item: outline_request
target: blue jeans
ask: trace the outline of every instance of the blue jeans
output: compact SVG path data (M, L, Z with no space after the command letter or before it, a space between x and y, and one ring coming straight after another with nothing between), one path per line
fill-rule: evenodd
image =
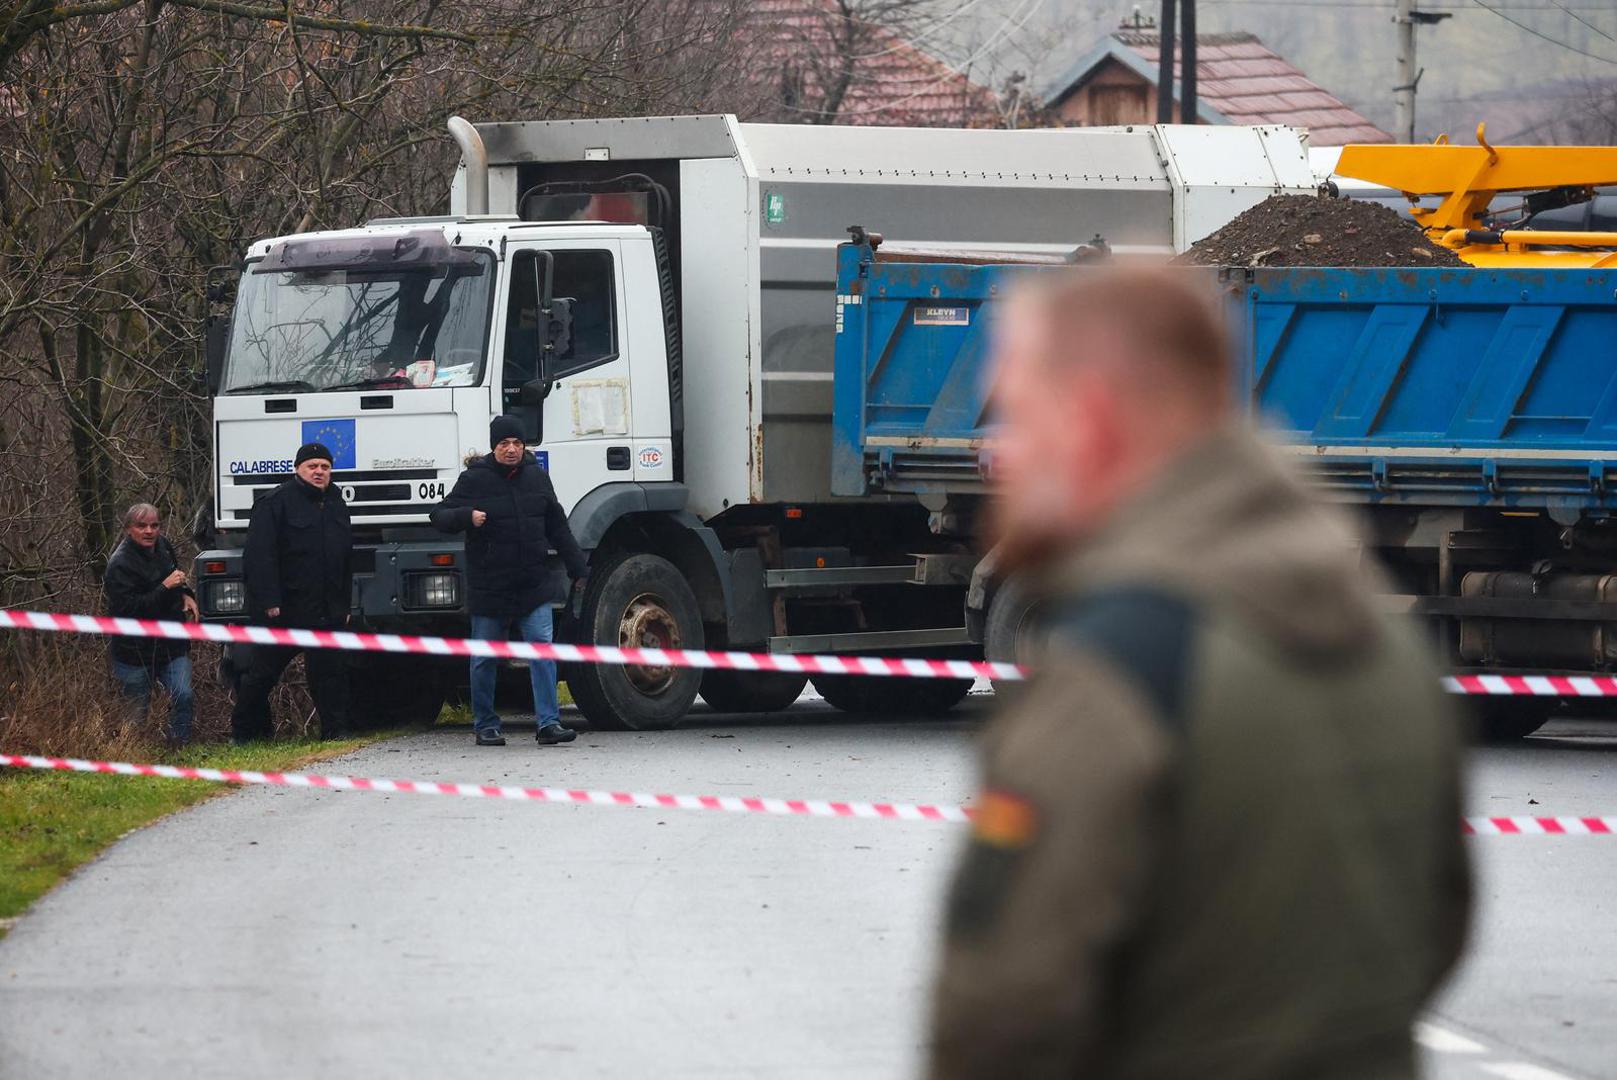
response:
M170 699L167 737L176 742L187 742L191 739L194 704L192 685L192 665L188 656L182 655L151 667L112 660L112 669L126 700L137 707L142 719L148 714L154 680L168 692Z
M473 615L471 619L471 637L485 640L508 640L511 623L516 622L522 641L548 643L552 640L553 625L552 610L548 604L542 604L527 615L515 619ZM469 662L474 726L478 732L498 730L500 721L494 709L497 669L502 660L489 656L473 656ZM529 663L536 724L540 727L559 723L559 712L556 665L550 660L534 660Z

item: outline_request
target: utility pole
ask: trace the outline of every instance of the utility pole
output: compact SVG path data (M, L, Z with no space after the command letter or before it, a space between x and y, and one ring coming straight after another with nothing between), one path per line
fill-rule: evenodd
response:
M1198 51L1196 16L1196 0L1182 0L1181 14L1182 18L1181 33L1181 62L1180 123L1190 125L1197 124L1198 102L1197 71Z
M1397 0L1396 12L1393 19L1398 31L1397 54L1397 84L1394 88L1395 102L1397 110L1395 136L1400 142L1413 143L1415 139L1415 104L1418 84L1424 71L1416 66L1416 26L1421 25L1433 25L1451 16L1451 12L1425 12L1415 9L1414 0Z
M1176 0L1161 0L1161 16L1159 22L1159 68L1157 92L1157 123L1168 124L1173 122L1175 47L1175 28L1178 14Z

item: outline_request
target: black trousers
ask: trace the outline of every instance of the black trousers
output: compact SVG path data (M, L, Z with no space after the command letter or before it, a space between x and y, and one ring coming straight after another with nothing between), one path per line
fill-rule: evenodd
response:
M273 729L269 697L288 665L299 652L304 652L307 681L319 717L321 738L338 738L349 731L349 683L347 658L341 651L330 649L302 649L291 646L267 646L253 645L245 672L238 685L236 700L232 715L232 738L238 742L272 737Z

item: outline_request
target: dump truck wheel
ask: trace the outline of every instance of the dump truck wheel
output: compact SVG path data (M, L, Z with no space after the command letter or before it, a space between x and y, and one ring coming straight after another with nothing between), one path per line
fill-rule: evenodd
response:
M1030 659L1038 632L1039 605L1033 592L1021 578L1013 576L1000 584L990 601L983 630L984 653L986 660L1026 664ZM1021 686L1020 681L995 679L993 683L995 693L1002 698L1015 693Z
M974 681L969 679L925 679L892 677L815 675L812 680L815 689L830 704L842 711L859 714L937 715L949 711L966 696Z
M584 599L577 640L603 645L701 650L704 640L699 608L691 587L672 563L656 555L624 553L592 571ZM704 673L698 669L580 663L569 670L568 683L577 704L594 729L647 731L672 728L684 717L696 695Z
M779 711L792 705L802 693L808 681L807 675L786 673L746 672L713 669L705 672L701 680L700 695L712 709L722 713L762 713Z

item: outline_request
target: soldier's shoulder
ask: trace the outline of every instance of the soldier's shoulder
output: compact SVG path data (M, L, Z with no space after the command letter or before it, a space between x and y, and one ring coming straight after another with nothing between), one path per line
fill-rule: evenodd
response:
M1187 595L1149 584L1118 584L1054 603L1044 619L1051 653L1057 657L1062 650L1078 650L1089 655L1142 695L1162 722L1175 727L1182 726L1201 616L1198 605Z

